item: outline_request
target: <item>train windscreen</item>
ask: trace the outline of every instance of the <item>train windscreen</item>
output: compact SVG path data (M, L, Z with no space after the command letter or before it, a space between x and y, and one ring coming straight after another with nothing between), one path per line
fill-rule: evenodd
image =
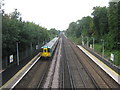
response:
M44 48L43 52L47 52L46 48L45 50Z
M48 52L50 52L50 48L48 48Z

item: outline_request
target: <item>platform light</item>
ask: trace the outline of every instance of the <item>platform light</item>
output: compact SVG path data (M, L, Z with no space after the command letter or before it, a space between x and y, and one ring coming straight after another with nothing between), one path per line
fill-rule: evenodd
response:
M93 41L93 51L94 49L94 41L95 41L94 37L92 37Z
M89 41L88 36L86 36L87 40L87 47L89 47Z
M19 45L17 45L21 42L17 41L16 40L17 52L17 65L19 65Z
M82 45L84 45L84 39L83 35L81 35L82 39Z
M103 41L102 46L102 55L104 58L104 41L105 40L101 39L102 43Z

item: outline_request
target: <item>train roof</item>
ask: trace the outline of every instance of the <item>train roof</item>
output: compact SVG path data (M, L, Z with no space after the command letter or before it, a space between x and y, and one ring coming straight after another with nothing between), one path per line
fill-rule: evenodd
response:
M40 48L52 48L52 47L58 39L58 37L56 37L49 42Z

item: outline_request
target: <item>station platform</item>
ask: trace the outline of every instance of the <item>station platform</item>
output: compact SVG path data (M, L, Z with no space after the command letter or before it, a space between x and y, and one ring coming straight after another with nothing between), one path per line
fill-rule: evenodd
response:
M110 67L104 63L98 58L91 53L87 50L81 46L79 45L76 46L80 49L92 60L100 67L112 78L119 84L120 84L120 76L119 71L117 72Z
M1 90L5 88L10 88L10 90L16 86L19 82L28 72L36 63L40 58L39 53L31 60L29 61L31 62L29 62L20 70L9 80L3 85L0 89Z

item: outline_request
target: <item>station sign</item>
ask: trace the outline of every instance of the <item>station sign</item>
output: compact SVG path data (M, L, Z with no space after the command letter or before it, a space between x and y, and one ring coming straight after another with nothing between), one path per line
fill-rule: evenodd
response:
M92 49L92 44L90 44L90 48Z
M111 56L110 58L113 62L114 60L114 54L111 53Z
M13 61L13 55L11 55L9 56L10 60L10 63L14 62Z
M36 45L36 51L38 49L38 45Z

